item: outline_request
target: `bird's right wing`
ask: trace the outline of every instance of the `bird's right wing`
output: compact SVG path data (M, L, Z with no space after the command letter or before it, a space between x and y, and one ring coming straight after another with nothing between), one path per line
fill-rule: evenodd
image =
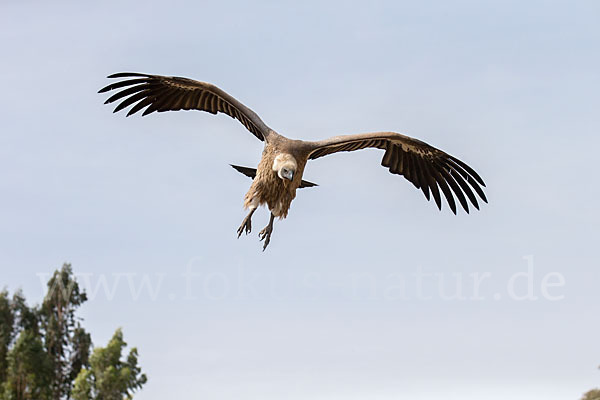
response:
M134 73L119 73L108 76L108 78L129 78L109 85L101 89L99 93L124 88L106 100L105 105L121 99L114 112L119 111L133 104L126 116L134 114L145 108L143 116L156 111L160 112L195 109L215 114L222 112L238 120L261 141L265 141L272 131L259 117L256 113L222 90L211 84L180 77L171 77Z

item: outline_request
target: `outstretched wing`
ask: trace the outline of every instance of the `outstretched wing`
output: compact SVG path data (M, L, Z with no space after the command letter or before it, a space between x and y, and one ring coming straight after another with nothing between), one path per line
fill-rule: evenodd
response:
M260 119L256 113L222 90L211 84L180 77L171 77L134 73L119 73L108 76L108 78L129 78L109 85L101 89L99 93L122 89L106 100L105 105L120 100L114 111L114 113L133 104L126 116L130 116L144 109L143 116L156 111L160 112L195 109L215 114L222 112L238 120L261 141L265 140L271 132L270 128Z
M439 209L441 209L440 190L445 197L450 208L456 215L456 204L453 194L458 200L466 212L469 212L467 197L476 209L480 208L473 190L487 204L487 200L482 189L485 185L480 176L468 165L456 158L442 151L419 140L393 132L377 132L364 134L339 136L317 142L311 142L313 149L310 153L309 159L314 159L327 155L343 151L353 151L366 148L376 148L385 150L381 164L386 167L394 174L402 175L416 187L421 189L428 200L433 196Z

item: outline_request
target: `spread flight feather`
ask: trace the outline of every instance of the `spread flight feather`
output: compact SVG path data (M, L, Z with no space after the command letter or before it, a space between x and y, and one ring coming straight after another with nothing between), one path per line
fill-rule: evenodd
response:
M236 170L254 179L243 203L250 211L238 231L238 237L243 232L249 233L251 229L251 216L259 205L267 205L271 212L271 221L259 235L264 242L263 250L269 244L275 217L285 218L298 188L317 186L301 179L307 162L331 154L370 148L384 150L381 164L394 174L403 176L422 192L428 201L432 196L438 208L442 208L442 194L453 213L457 212L456 199L465 211L469 213L469 203L479 210L478 199L488 202L483 190L485 182L472 168L462 161L420 140L394 132L380 132L339 136L319 141L291 140L277 133L266 125L256 113L219 88L211 84L186 78L134 73L116 73L107 78L125 78L100 89L100 93L116 91L105 103L118 102L114 113L131 106L127 116L143 111L142 115L158 112L184 110L199 110L214 114L223 113L237 120L258 139L265 142L262 159L256 169L232 165Z

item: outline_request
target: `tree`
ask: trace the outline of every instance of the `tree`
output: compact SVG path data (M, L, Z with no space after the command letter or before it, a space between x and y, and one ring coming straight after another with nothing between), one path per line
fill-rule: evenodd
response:
M70 398L73 381L83 366L87 366L91 341L90 337L81 326L75 315L76 309L88 299L85 292L81 290L73 275L71 264L64 264L60 270L55 271L47 285L48 289L40 310L40 317L44 333L45 347L52 365L53 377L50 384L53 399Z
M39 309L35 307L31 308L27 306L25 297L20 290L14 294L11 302L11 306L14 313L15 332L23 330L29 330L39 335L40 323Z
M126 360L121 360L123 350L126 346L121 329L117 330L105 348L95 348L90 359L90 368L81 370L75 381L72 395L74 400L115 400L132 399L133 392L142 387L146 383L147 378L138 365L138 355L136 347L131 349Z
M31 330L24 330L20 334L13 347L7 355L7 378L4 384L4 389L3 398L7 400L30 400L49 399L51 393L49 389L52 376L51 363L49 358L39 337Z
M10 345L13 339L15 317L11 302L8 296L8 292L4 289L0 294L0 385L6 381L8 362L7 357Z
M37 310L28 307L21 292L16 292L10 300L5 289L0 294L0 399L20 400L25 399L47 399L49 395L48 387L50 380L50 370L47 356L39 334L39 321Z
M132 348L126 361L120 361L122 349L127 345L123 340L122 332L118 330L106 349L97 349L93 357L94 363L90 366L91 337L81 325L81 319L76 316L76 311L87 299L85 292L80 289L69 264L64 264L60 270L55 271L47 285L48 290L41 306L29 307L22 293L18 291L10 298L6 290L0 291L0 400L67 400L73 398L72 392L76 380L82 384L78 386L78 399L123 400L124 396L130 399L133 392L141 387L147 380L137 363L137 350ZM84 387L89 380L89 388Z

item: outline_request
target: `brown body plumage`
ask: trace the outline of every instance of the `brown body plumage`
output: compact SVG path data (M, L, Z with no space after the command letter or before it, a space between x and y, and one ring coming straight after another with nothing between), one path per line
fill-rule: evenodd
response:
M245 196L244 203L244 207L248 209L254 206L267 205L275 217L284 218L287 216L291 203L296 196L296 190L300 187L304 170L307 160L307 151L303 152L295 150L286 145L287 139L283 138L274 144L267 143L258 166L256 175L249 190ZM276 157L278 154L290 154L297 161L297 168L292 180L285 180L280 178L277 173L272 167Z
M244 207L250 210L238 230L238 238L243 232L250 233L252 215L259 206L266 205L271 212L270 223L258 234L264 242L263 250L270 243L274 217L285 218L298 188L317 186L313 183L301 180L308 160L343 151L352 151L368 148L377 148L385 151L381 164L394 174L402 175L417 188L422 190L428 201L432 196L441 210L441 196L445 197L450 209L456 214L456 198L465 211L469 213L469 201L477 210L479 206L475 193L483 201L488 202L482 189L486 184L471 167L454 157L419 140L393 132L380 132L352 135L338 136L315 142L288 139L272 130L251 110L225 92L211 84L178 77L170 77L133 73L119 73L108 78L130 78L109 85L100 90L101 93L116 89L123 88L108 99L106 104L119 100L115 112L132 105L127 117L144 109L143 116L155 112L195 109L212 113L222 112L238 120L260 140L265 142L263 154L257 169L231 165L237 170L254 179L244 199Z

